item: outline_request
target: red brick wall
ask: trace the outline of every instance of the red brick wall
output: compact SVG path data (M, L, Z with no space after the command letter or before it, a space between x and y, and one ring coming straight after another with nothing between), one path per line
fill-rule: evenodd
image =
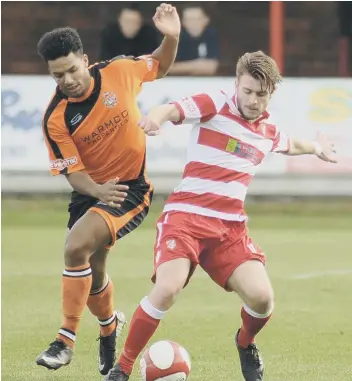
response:
M338 45L339 31L337 13L337 5L333 2L290 2L285 3L286 10L285 39L286 43L285 50L285 60L286 72L293 76L338 76Z
M46 69L37 55L36 48L37 41L43 33L55 27L68 25L79 29L87 53L90 57L91 62L98 59L99 43L99 32L108 20L113 19L122 2L2 2L2 73L45 73ZM338 22L335 2L285 2L285 37L286 41L285 52L285 76L337 76L338 42ZM203 3L212 18L214 26L218 28L221 39L222 62L220 69L220 74L234 74L236 60L241 53L259 49L268 52L269 46L269 2L207 2ZM141 4L146 20L150 20L158 2L146 2ZM181 9L184 2L175 3Z

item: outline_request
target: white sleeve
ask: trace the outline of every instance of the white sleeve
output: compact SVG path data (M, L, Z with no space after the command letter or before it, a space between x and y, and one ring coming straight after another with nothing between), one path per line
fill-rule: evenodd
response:
M280 131L277 127L276 129L276 134L273 140L273 145L271 151L272 152L279 152L277 153L284 152L288 152L290 148L290 139L289 135L282 131Z
M214 95L204 93L185 97L179 100L171 103L176 106L179 111L181 116L179 121L173 124L192 124L203 123L208 121L212 119L221 109L224 105L226 101L225 95L220 92Z

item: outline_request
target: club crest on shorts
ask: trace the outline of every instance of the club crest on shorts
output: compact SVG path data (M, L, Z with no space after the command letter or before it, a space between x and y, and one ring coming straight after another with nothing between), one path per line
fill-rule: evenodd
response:
M104 92L102 98L103 104L108 108L112 108L116 106L117 104L117 99L116 94L115 94L112 92Z
M166 241L167 248L171 250L174 250L176 247L176 243L174 239Z

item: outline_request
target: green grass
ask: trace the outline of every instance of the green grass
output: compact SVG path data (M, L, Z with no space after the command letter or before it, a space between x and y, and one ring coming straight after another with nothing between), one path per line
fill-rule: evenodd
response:
M352 283L351 234L352 216L350 205L319 204L291 205L255 204L249 206L249 212L254 213L250 224L251 234L268 255L268 267L276 293L276 311L271 321L258 337L258 343L264 355L266 366L266 381L352 381L352 324L352 302L351 295ZM67 221L66 206L62 200L3 200L2 215L2 380L7 381L99 381L103 378L97 372L97 343L98 327L95 319L86 311L82 320L74 362L68 367L52 373L34 364L35 357L54 337L61 321L60 284L63 265L62 253ZM191 354L192 362L191 381L242 381L233 336L240 323L240 302L236 296L224 292L210 281L202 271L198 271L189 286L182 294L177 303L167 315L153 341L163 338L171 339L184 345ZM152 269L152 251L155 234L153 226L161 207L157 202L143 227L118 243L110 254L109 273L115 283L116 305L124 311L129 318L142 297L147 294L151 286L149 279ZM137 365L131 381L139 380ZM303 274L308 274L306 279L296 278Z

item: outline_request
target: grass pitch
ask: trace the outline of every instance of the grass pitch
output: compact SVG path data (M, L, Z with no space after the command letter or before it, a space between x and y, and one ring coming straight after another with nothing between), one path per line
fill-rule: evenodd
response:
M263 354L266 366L266 381L352 381L352 296L352 207L347 205L321 204L269 205L255 204L248 207L251 235L268 255L268 268L276 293L276 310L271 321L258 337L257 342ZM86 311L82 319L74 360L69 367L52 372L34 365L35 356L52 341L61 322L60 285L63 262L63 249L66 232L66 203L61 200L5 200L2 207L2 380L7 381L102 381L97 369L97 346L98 326L96 320ZM165 318L153 341L165 338L180 342L190 353L192 361L191 381L242 381L234 342L234 335L240 323L240 302L236 296L224 292L210 281L202 271L198 271L187 288ZM157 202L143 226L115 245L109 260L109 274L114 281L116 306L124 311L129 319L141 299L151 289L152 253L155 231L153 226L161 205ZM139 381L138 362L130 381Z

